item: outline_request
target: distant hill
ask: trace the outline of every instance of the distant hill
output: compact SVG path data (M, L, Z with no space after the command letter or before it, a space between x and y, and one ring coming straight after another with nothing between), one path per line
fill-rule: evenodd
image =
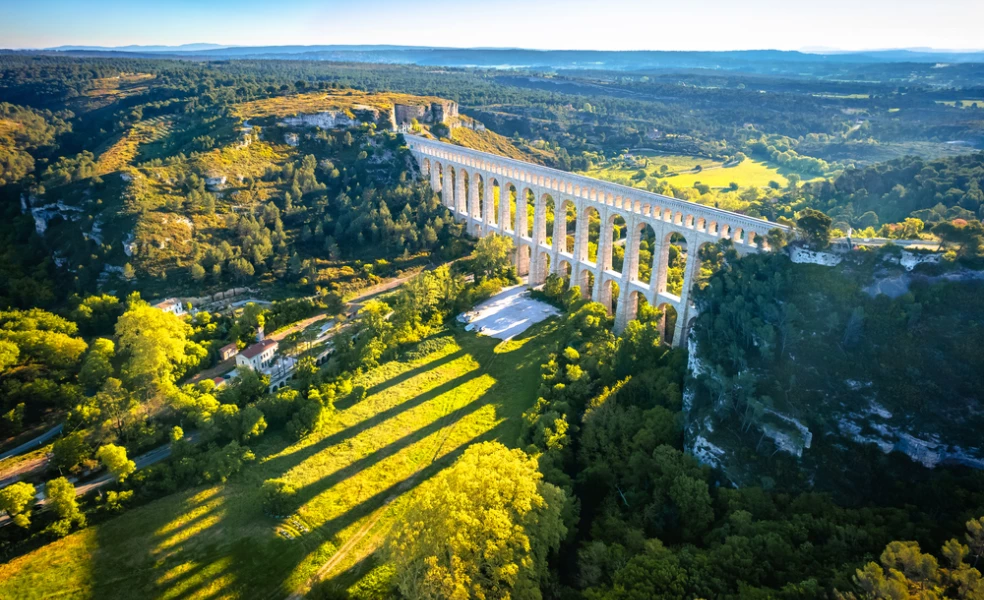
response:
M52 51L101 51L134 52L197 52L227 48L231 48L229 45L225 45L209 43L192 43L173 46L161 45L134 45L110 47L104 46L88 46L66 45L45 49Z
M658 69L718 69L768 73L798 73L803 65L837 65L885 63L984 63L984 52L925 51L921 50L883 50L856 52L824 51L810 52L767 50L721 51L708 52L690 51L606 51L584 50L541 50L498 48L453 48L371 45L257 46L222 46L207 44L194 44L186 46L134 46L115 48L68 46L50 49L59 52L101 52L130 56L167 55L176 57L210 59L248 59L325 60L329 61L496 68L533 68L562 70L583 69L618 70L632 71Z

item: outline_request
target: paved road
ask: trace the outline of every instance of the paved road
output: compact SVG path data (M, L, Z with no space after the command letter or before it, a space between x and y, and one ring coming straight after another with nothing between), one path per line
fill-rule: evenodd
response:
M1 460L18 455L43 445L49 440L61 433L63 429L63 424L59 424L47 432L0 455Z
M899 247L917 249L938 250L940 245L939 241L925 240L913 240L897 239L875 238L852 238L851 241L856 246L880 247L891 243ZM834 238L831 243L847 243L847 238Z
M137 470L141 469L166 459L172 454L170 444L166 444L133 459ZM90 481L80 484L76 484L76 495L80 496L98 489L112 482L114 478L111 474L106 473ZM38 501L34 508L35 513L42 511L47 503L43 490L43 486L38 486L37 496ZM11 520L6 514L0 517L0 528L8 525ZM198 431L185 436L185 440L194 443L198 437ZM69 479L75 484L74 478Z

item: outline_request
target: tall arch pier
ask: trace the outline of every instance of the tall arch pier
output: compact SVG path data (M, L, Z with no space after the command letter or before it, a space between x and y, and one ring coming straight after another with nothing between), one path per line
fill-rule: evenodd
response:
M477 237L494 234L510 237L514 243L516 269L533 286L541 285L551 272L569 277L586 295L614 312L617 332L635 317L640 297L651 305L676 315L674 328L664 334L679 346L695 313L689 295L700 269L699 252L701 246L729 238L740 253L769 250L765 235L773 228L789 229L782 225L744 215L467 148L412 135L405 135L407 144L433 189L441 195L443 204Z

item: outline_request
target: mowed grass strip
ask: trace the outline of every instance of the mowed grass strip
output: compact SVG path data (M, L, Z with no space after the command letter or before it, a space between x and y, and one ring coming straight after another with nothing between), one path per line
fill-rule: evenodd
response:
M256 449L257 460L232 481L173 494L52 543L0 567L0 598L279 598L304 587L313 574L351 539L347 553L337 556L339 570L365 559L377 548L382 533L398 521L401 509L418 484L449 464L468 446L478 440L495 439L514 446L519 435L521 413L535 401L540 365L557 344L556 320L536 325L521 339L505 343L467 333L456 333L443 348L412 362L384 364L355 383L365 385L370 395L354 406L343 405L327 430L293 445L270 433ZM285 520L263 515L259 490L263 479L285 476L299 486L299 510ZM279 534L278 530L290 532L293 540Z

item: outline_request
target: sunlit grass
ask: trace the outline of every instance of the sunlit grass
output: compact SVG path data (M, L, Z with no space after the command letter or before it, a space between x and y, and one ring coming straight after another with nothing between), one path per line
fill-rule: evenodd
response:
M317 92L273 97L237 104L233 109L234 115L245 118L284 117L299 114L314 114L331 110L342 111L369 107L381 110L389 110L395 103L406 104L419 104L442 101L434 96L415 96L408 94L385 92L367 92L356 90L338 90L331 92Z
M350 407L343 400L335 420L321 434L291 445L278 435L269 433L256 448L257 462L227 484L202 487L174 494L62 539L0 567L0 598L40 598L54 595L71 598L245 598L282 597L305 586L312 576L343 547L345 551L326 577L333 577L372 554L389 528L399 522L403 507L418 483L442 469L475 440L498 439L508 444L517 443L521 413L535 401L540 366L556 343L556 322L547 321L530 330L528 337L504 343L467 333L456 333L444 347L415 361L387 363L355 382L367 388L369 397ZM263 515L259 490L264 479L285 476L299 487L300 509L283 521Z
M617 162L612 165L585 171L584 175L635 187L645 187L646 180L639 181L635 177L640 169L645 170L649 176L660 172L662 166L666 166L666 174L659 179L677 188L691 187L697 182L716 188L726 188L733 182L742 187L764 187L773 181L783 186L787 185L787 180L776 167L764 162L747 159L736 165L726 166L721 162L706 158L682 155L665 155L641 152L635 152L636 157L645 157L648 163ZM701 172L692 172L697 166L701 166Z
M984 100L980 100L968 99L970 100L948 101L936 101L936 103L953 107L966 108L984 108Z

